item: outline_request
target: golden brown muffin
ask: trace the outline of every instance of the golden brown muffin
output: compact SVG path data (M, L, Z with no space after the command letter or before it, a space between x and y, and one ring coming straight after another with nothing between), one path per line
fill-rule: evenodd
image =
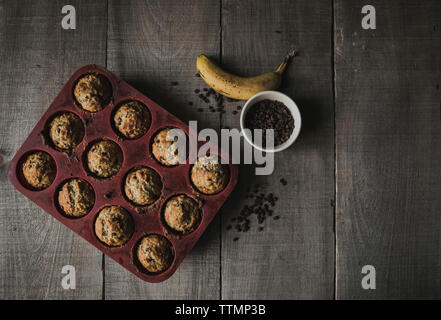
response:
M56 166L55 162L50 155L45 152L37 151L27 156L22 166L22 172L25 179L28 184L32 187L38 190L45 189L51 185L56 176Z
M58 193L58 197L57 199L59 206L65 215L72 217L81 217L87 214L91 210L93 206L95 201L95 197L93 189L91 185L86 181L82 179L78 178L74 178L65 182L62 186Z
M125 193L128 199L137 205L149 205L155 202L160 196L162 189L162 183L160 175L154 170L148 167L142 167L131 171L127 176L125 182Z
M95 232L97 236L101 241L107 245L112 247L116 247L124 245L131 237L133 233L134 228L133 221L129 213L124 208L117 206L109 206L101 209L95 222Z
M84 134L84 128L81 119L72 113L68 112L60 114L54 117L49 126L49 135L54 146L59 149L64 150L70 150L74 148L82 141Z
M89 171L94 175L100 178L108 178L116 174L120 169L122 165L123 159L123 155L121 150L119 146L115 142L108 140L102 140L93 144L87 153L87 163Z
M189 233L196 229L199 224L201 220L201 211L196 201L190 197L183 195L177 195L179 196L174 196L168 200L165 206L163 214L164 214L164 219L167 225L172 229L180 233L185 234Z
M205 194L215 194L221 191L225 188L228 183L229 179L229 170L227 165L220 164L217 158L212 156L209 157L205 156L199 158L193 166L191 170L191 179L195 187L201 192Z
M136 101L129 101L120 106L114 115L113 119L115 128L126 138L131 139L135 139L140 137L146 133L151 121L149 113L144 105Z
M155 159L163 165L168 166L175 166L179 164L179 157L178 153L177 144L178 139L176 138L172 141L167 141L167 135L170 130L176 128L165 128L156 134L153 140L152 147L152 153Z
M87 74L81 77L76 84L74 90L74 96L78 104L85 110L91 112L97 112L103 109L110 101L112 94L112 88L110 83L106 77L100 74Z
M137 248L137 252L136 253L138 260L141 264L148 272L152 273L156 273L164 271L169 268L174 259L174 255L173 248L171 244L168 239L163 236L155 234L151 234L144 237L140 242Z

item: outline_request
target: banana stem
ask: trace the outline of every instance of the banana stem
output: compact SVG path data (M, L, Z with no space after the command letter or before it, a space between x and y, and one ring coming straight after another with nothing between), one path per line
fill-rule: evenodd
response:
M275 72L281 75L284 71L290 59L297 55L297 51L295 50L293 50L286 56L284 60L279 66L276 70Z

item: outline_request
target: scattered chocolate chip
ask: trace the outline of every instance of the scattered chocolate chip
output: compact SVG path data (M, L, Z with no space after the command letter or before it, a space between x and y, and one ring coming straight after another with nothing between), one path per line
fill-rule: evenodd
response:
M232 110L232 114L235 115L238 113L235 109L233 112Z
M280 182L283 186L286 186L287 185L287 181L283 178L282 179L281 177Z
M111 192L106 192L108 193L104 194L104 196L107 200L108 199L112 198L113 193Z
M200 91L199 89L195 89L194 91L197 95Z
M256 215L256 219L259 226L256 230L261 231L264 229L263 225L267 218L272 216L274 211L271 208L275 206L277 199L272 192L266 193L263 187L259 184L255 184L252 188L248 187L246 190L246 199L252 199L251 202L244 205L237 216L232 218L231 221L236 223L233 228L238 232L246 232L251 230L251 217ZM277 218L272 219L278 220L281 216L277 216ZM228 231L230 229L227 227Z
M173 86L177 86L179 83L176 81L172 81L171 84Z
M207 92L208 90L208 88L203 88L203 91Z
M233 239L234 243L235 242L239 240L239 239L240 238L236 237L234 238Z
M199 112L203 112L203 108L198 108L197 111Z
M283 33L279 30L274 31L279 34Z
M198 73L195 74L196 77L200 77L200 74Z
M242 108L239 104L237 107L237 110L241 110Z
M193 102L189 101L191 102L188 102L188 105L193 106Z
M272 219L276 220L280 219L280 216L276 216Z

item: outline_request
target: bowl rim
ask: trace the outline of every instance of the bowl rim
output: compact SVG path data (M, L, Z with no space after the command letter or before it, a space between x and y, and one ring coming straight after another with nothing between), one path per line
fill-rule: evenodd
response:
M268 152L273 152L273 153L285 150L293 144L297 139L299 135L301 130L302 122L300 111L296 103L287 95L279 91L268 90L257 93L247 100L243 107L241 111L240 118L240 126L242 134L247 142L253 147L261 151ZM247 113L251 107L255 104L256 100L260 101L265 99L274 100L282 102L288 109L293 117L295 126L291 135L285 142L281 144L270 149L264 148L260 146L253 143L250 137L246 134L245 130L245 118Z

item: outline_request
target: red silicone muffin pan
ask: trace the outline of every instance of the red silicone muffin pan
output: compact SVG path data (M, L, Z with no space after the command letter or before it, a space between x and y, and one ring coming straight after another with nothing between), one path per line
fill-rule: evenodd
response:
M48 213L127 269L142 279L149 282L162 282L172 275L195 244L221 207L236 185L238 173L237 166L228 163L230 176L228 184L224 190L214 195L206 195L199 192L193 187L190 177L191 164L187 162L174 167L166 167L158 163L151 154L151 144L153 136L162 128L171 127L180 128L189 136L189 127L157 104L104 68L94 65L89 65L81 68L73 74L12 159L9 169L9 176L12 183L18 190ZM134 231L129 241L120 247L109 247L99 241L94 231L94 222L99 210L108 205L115 205L123 207L130 213L134 223ZM161 197L149 207L137 207L125 199L123 189L123 180L128 172L136 166L148 166L157 171L162 179L163 187ZM172 195L185 194L193 198L200 204L202 212L201 221L197 229L187 235L179 235L170 231L164 223L160 213L165 203ZM96 179L86 171L83 161L83 155L90 143L100 139L110 139L119 145L123 153L123 163L119 172L110 179L104 180ZM82 178L91 184L95 193L95 203L88 215L78 218L70 218L60 212L55 200L56 193L64 181L75 177ZM69 154L54 149L44 136L47 124L54 115L63 111L72 112L82 119L85 131L82 142ZM80 76L90 73L98 73L104 75L112 85L113 93L111 101L101 111L94 113L86 112L78 106L73 95L73 89ZM127 100L137 100L148 108L151 118L151 123L147 133L138 139L126 140L118 135L111 124L112 114L117 107ZM143 236L150 234L164 235L172 244L174 252L174 259L170 267L162 273L149 273L137 264L135 252L137 244ZM44 151L52 157L56 164L56 177L50 186L40 191L33 190L27 187L23 180L21 166L23 160L29 153L36 151ZM225 159L231 159L220 149L217 155Z

